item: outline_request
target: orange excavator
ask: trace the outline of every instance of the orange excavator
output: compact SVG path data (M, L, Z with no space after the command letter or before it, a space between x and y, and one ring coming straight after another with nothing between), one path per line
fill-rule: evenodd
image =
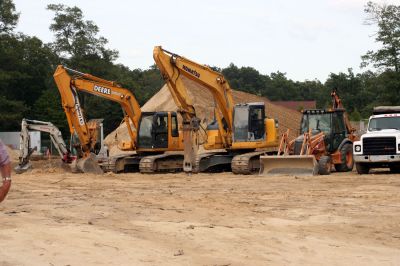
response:
M168 51L157 45L153 51L153 57L161 73L182 116L185 148L184 171L188 172L211 171L228 166L236 174L250 174L259 171L259 156L264 153L267 148L277 148L279 144L277 130L277 124L274 119L265 117L265 102L235 104L232 95L232 91L227 81L222 74L205 65L201 65L184 57ZM212 94L215 102L214 121L206 127L207 139L203 149L210 151L202 154L196 154L197 148L196 136L199 126L198 120L193 103L188 94L189 89L182 80L183 75L202 86ZM213 152L220 148L224 152Z
M79 101L78 92L85 92L120 104L124 113L124 119L131 141L122 141L117 146L122 150L135 152L134 154L117 156L109 158L108 162L101 165L104 171L125 172L132 172L139 171L143 173L148 173L162 171L178 171L182 169L183 159L183 154L178 151L183 151L183 143L182 134L179 129L177 114L173 112L142 112L140 106L132 92L113 81L109 81L89 74L81 72L59 65L54 74L54 78L61 96L63 108L66 114L71 134L77 134L80 143L78 168L84 171L97 172L100 167L95 160L92 152L96 141L96 131L87 123Z
M300 131L301 135L290 141L288 139L289 132L284 133L282 136L277 156L260 156L261 169L260 173L263 175L283 174L326 175L330 174L333 165L338 172L352 171L354 163L352 143L359 138L355 134L355 130L351 125L346 112L335 88L331 93L332 103L332 108L325 110L318 109L312 110L304 110L302 118Z

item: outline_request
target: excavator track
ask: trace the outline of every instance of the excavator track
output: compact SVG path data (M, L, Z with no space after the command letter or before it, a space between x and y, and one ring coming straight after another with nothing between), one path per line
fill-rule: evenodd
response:
M268 151L263 150L265 151L260 151L250 152L234 156L232 160L231 166L233 174L241 174L248 175L256 173L258 173L260 169L260 155L266 154L271 155L275 153L276 153L276 151L270 150L271 151L266 150Z
M196 160L196 161L193 172L197 173L202 172L217 172L230 171L230 163L233 157L233 155L227 152L208 152L201 154L197 155Z
M184 154L173 154L167 153L169 154L164 154L147 156L141 159L139 165L139 169L141 173L145 174L149 174L159 172L179 172L183 170L183 164Z

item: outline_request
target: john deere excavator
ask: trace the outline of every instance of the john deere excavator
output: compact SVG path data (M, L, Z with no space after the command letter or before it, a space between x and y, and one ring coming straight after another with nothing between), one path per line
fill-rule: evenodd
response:
M32 167L29 160L31 155L36 149L36 147L30 149L30 141L29 130L34 130L49 133L52 142L54 146L57 150L63 162L70 164L75 158L67 147L62 137L61 131L54 125L52 123L35 120L23 119L21 124L20 141L20 148L19 163L14 169L17 174L22 173L26 171Z
M247 174L258 172L259 168L259 156L265 152L256 149L274 148L278 146L277 124L274 119L266 118L264 102L234 104L231 88L222 74L213 70L209 67L202 65L164 49L160 46L156 46L153 51L153 57L165 80L173 98L183 119L183 124L185 152L184 171L191 172L214 170L228 165L234 173ZM200 127L192 101L188 95L189 88L185 86L182 75L201 85L211 93L216 104L214 114L216 120L207 126L207 140L203 148L210 151L222 148L226 152L210 152L196 155L196 133Z
M176 151L183 151L183 141L181 132L179 131L177 115L175 112L142 112L138 103L134 95L127 89L123 88L115 82L102 79L89 74L84 73L59 65L54 74L54 78L61 95L63 108L66 114L71 133L76 132L80 141L81 151L81 157L86 161L91 161L87 166L90 168L97 164L90 155L94 147L94 143L95 135L88 126L82 109L79 102L78 91L88 93L120 104L123 110L125 123L129 133L130 141L123 141L118 145L121 150L137 152L134 154L117 156L109 159L107 163L103 163L102 167L105 171L124 172L130 172L139 171L143 173L150 173L160 171L178 171L182 169L183 159L183 154ZM81 168L85 171L86 166L81 164Z
M351 127L348 117L336 89L331 92L332 102L332 107L327 110L305 110L302 117L300 129L301 135L295 139L290 141L288 139L289 132L284 133L282 136L277 156L260 156L261 169L260 174L263 175L286 174L307 175L329 175L333 164L337 172L351 171L354 165L352 144L358 138L355 134L355 129Z

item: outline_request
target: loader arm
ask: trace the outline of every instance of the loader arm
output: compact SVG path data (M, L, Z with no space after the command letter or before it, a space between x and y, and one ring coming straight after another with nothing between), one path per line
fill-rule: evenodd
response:
M188 95L188 91L181 78L182 75L204 86L212 94L216 104L216 116L220 133L222 133L224 144L228 147L232 140L233 116L234 103L230 86L222 74L213 70L209 66L202 65L183 57L165 50L160 46L156 46L153 51L153 56L155 61L168 85L170 91L175 102L179 109L183 114L183 119L195 116L193 104ZM222 118L226 122L222 123Z
M137 147L137 132L139 121L141 114L140 106L135 97L128 89L123 88L113 81L106 80L59 65L54 74L54 78L61 95L63 108L66 114L71 134L76 132L82 145L82 149L87 155L95 144L95 133L87 123L79 102L77 91L81 91L119 103L124 111L124 120L127 126L131 142L129 146L123 148L133 150ZM73 73L72 77L68 72Z

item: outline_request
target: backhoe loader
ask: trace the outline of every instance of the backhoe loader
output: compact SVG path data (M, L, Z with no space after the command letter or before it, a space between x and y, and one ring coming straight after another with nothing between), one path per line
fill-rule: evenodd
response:
M54 74L54 78L61 96L64 110L66 114L71 133L76 132L80 140L81 158L85 161L91 161L90 166L97 165L90 155L94 147L94 143L95 135L88 126L78 98L78 91L88 93L120 104L123 110L125 123L130 137L130 141L122 141L117 145L121 150L134 152L129 155L124 155L112 157L106 162L101 164L103 171L124 172L132 172L139 171L143 173L150 173L160 171L178 171L182 169L183 159L183 154L178 151L183 151L183 143L182 134L179 130L177 115L175 112L141 112L139 104L131 91L122 87L115 82L106 80L95 76L77 71L60 65L57 68ZM85 172L85 165L83 164L81 168Z
M358 138L355 134L355 129L352 128L336 89L331 92L332 102L332 108L325 110L304 110L300 127L300 136L290 141L288 139L289 132L282 134L277 156L260 156L260 163L261 167L260 174L265 175L294 174L299 175L329 175L333 164L336 171L340 172L351 171L354 165L352 144Z
M24 172L31 168L30 157L37 147L30 148L30 141L29 130L34 130L49 133L52 143L57 150L63 162L68 164L72 163L75 158L67 147L62 137L61 131L54 125L52 123L35 120L30 120L24 118L21 123L20 142L20 148L19 163L14 169L17 174L23 173Z
M153 51L153 58L167 84L173 98L183 119L184 142L185 148L184 171L189 172L199 172L221 169L227 166L236 174L250 174L259 171L259 156L266 152L259 149L273 148L277 149L278 145L277 123L274 119L266 117L264 102L254 103L234 103L230 86L222 74L213 70L209 66L202 65L164 49L160 46L156 46ZM188 88L183 81L182 75L201 85L211 93L215 102L214 121L206 127L207 140L203 148L211 152L196 155L196 142L199 126L192 100L188 95ZM222 149L226 152L213 152L217 149Z

